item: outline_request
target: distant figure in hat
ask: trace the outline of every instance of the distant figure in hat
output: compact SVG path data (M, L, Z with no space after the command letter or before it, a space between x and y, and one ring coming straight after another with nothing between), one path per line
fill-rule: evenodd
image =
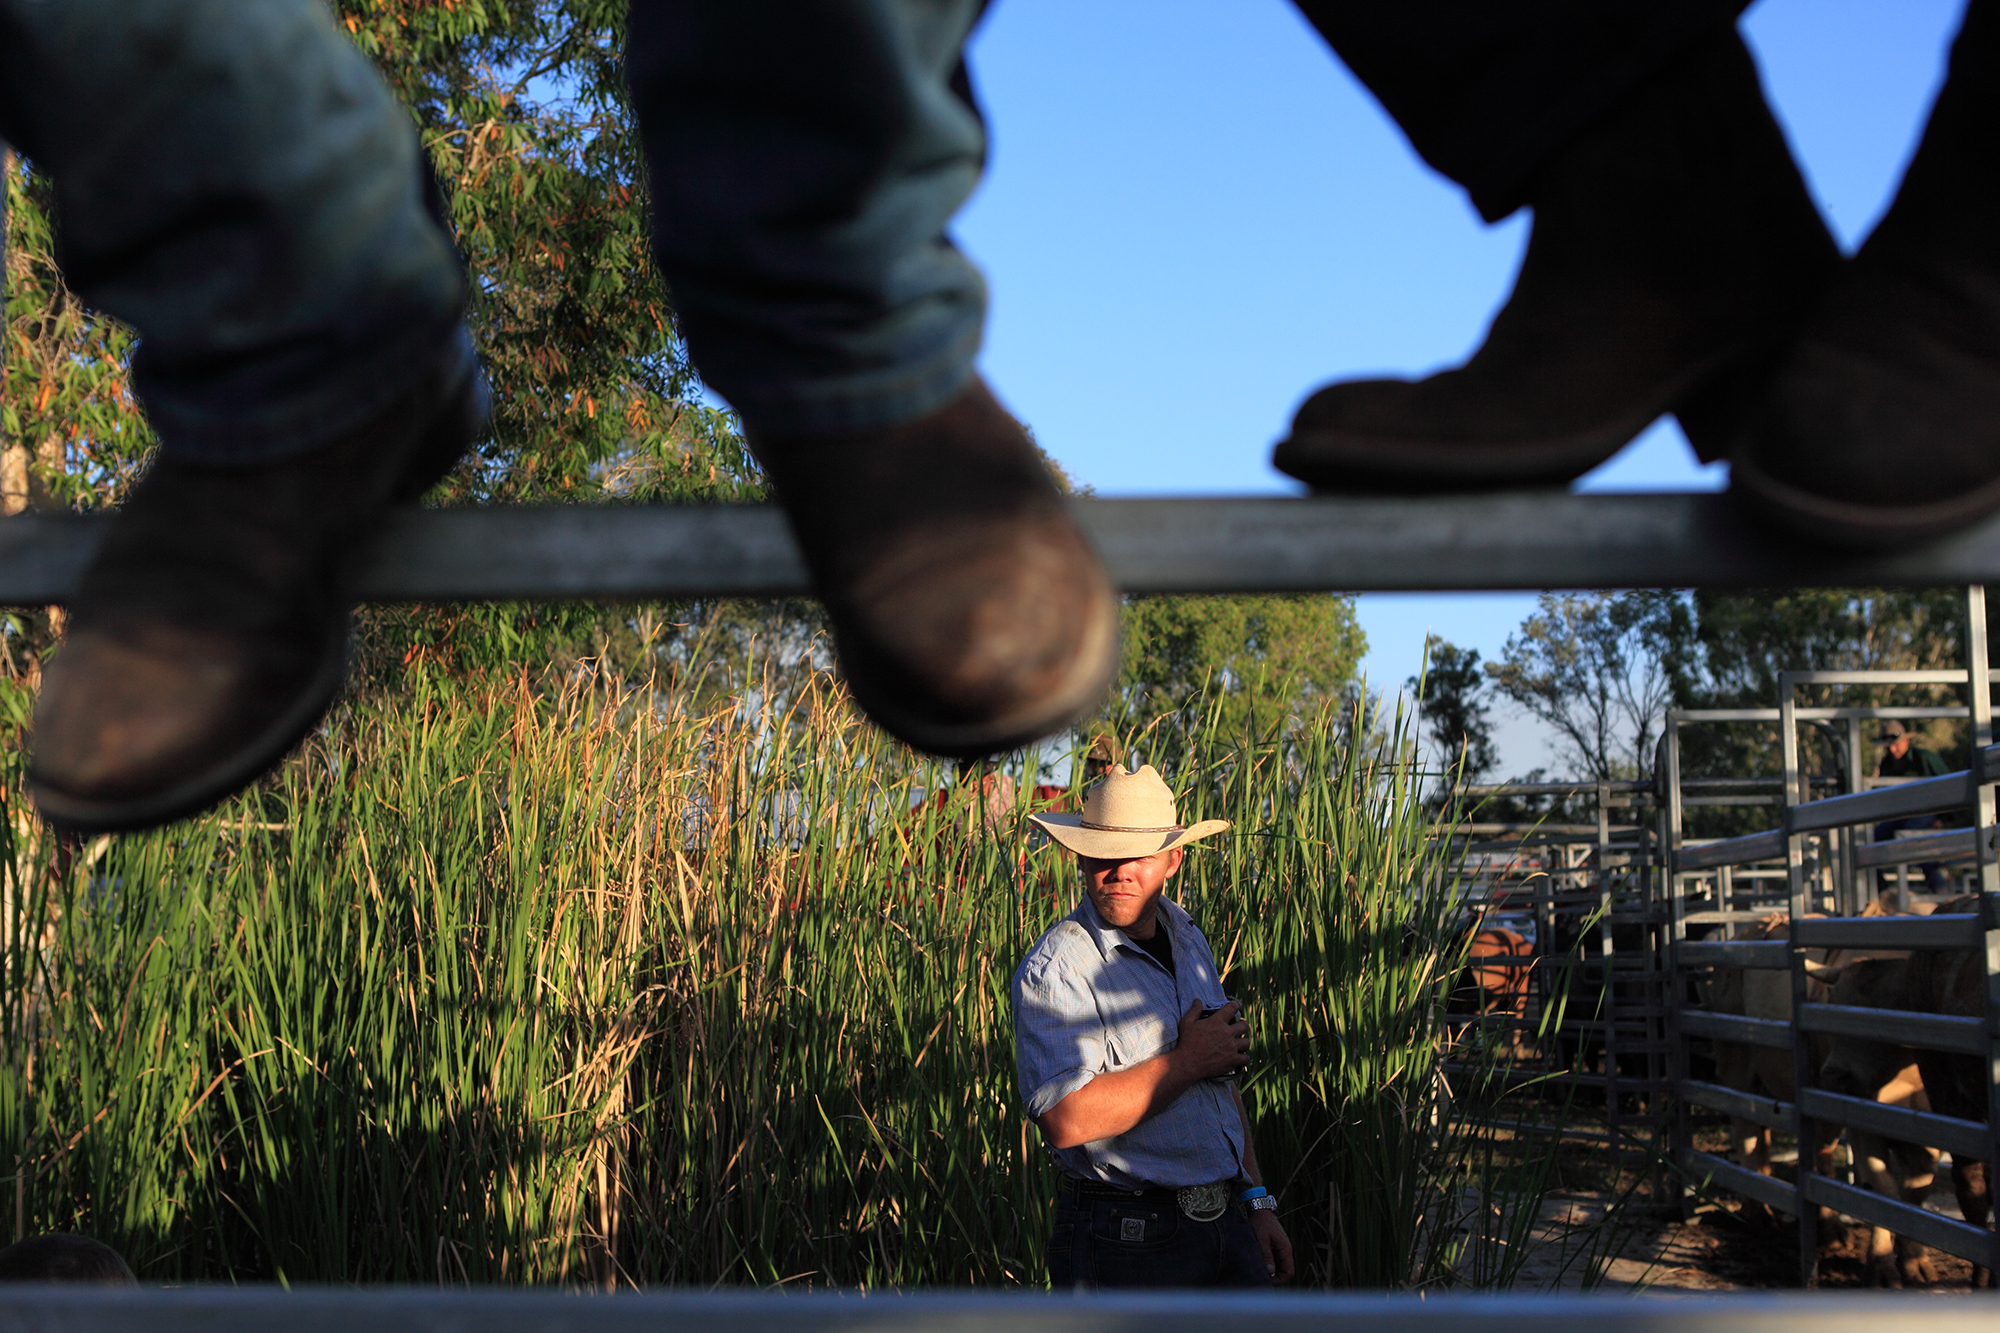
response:
M1095 736L1084 760L1084 785L1089 786L1099 782L1106 777L1111 769L1122 761L1124 757L1115 736L1104 732Z
M1876 742L1884 747L1875 776L1885 778L1925 778L1946 775L1950 770L1946 762L1936 751L1916 744L1914 738L1899 721L1890 720L1883 723L1876 737ZM1928 830L1942 827L1943 819L1934 813L1885 821L1875 826L1873 837L1877 841L1891 840L1899 829ZM1937 862L1926 862L1921 867L1927 892L1938 893L1949 892L1949 887ZM1892 884L1888 873L1878 872L1878 888L1886 890Z
M128 1264L115 1250L90 1236L68 1233L50 1233L29 1237L0 1250L0 1283L87 1285L135 1287L139 1284Z
M1026 1106L1061 1169L1047 1268L1054 1288L1177 1286L1265 1287L1293 1276L1293 1252L1257 1165L1248 1117L1232 1077L1249 1059L1248 1027L1223 991L1210 945L1183 908L1161 895L1189 844L1230 827L1220 819L1182 826L1171 791L1150 764L1132 773L1120 765L1090 791L1082 814L1037 814L1029 819L1076 855L1085 893L1075 910L1044 934L1017 969L1012 982L1018 1073Z

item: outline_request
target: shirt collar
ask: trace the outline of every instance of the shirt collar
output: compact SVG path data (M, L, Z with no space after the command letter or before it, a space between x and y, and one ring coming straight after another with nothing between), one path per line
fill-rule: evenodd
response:
M1111 960L1121 945L1139 946L1122 931L1103 922L1088 895L1084 893L1076 911L1071 914L1071 919L1084 927L1106 961ZM1156 902L1156 920L1159 928L1168 929L1177 946L1182 923L1191 920L1186 912L1176 903L1163 895Z

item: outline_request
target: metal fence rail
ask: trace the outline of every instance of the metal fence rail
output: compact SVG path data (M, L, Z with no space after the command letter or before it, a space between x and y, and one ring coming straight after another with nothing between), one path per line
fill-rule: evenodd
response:
M1992 784L2000 778L2000 747L1993 744L1983 588L1968 589L1968 668L1958 672L1783 672L1778 720L1788 796L1781 827L1745 837L1681 846L1677 718L1671 715L1662 745L1663 776L1670 787L1662 841L1668 848L1673 947L1675 1072L1678 1100L1798 1134L1798 1181L1789 1185L1694 1149L1683 1110L1678 1119L1677 1154L1687 1170L1793 1215L1798 1228L1802 1284L1813 1283L1817 1260L1816 1207L1822 1205L1999 1270L2000 1234L1817 1174L1810 1164L1824 1127L1855 1129L1987 1162L2000 1161L2000 955L2000 867L1995 864L1996 823ZM1974 746L1968 771L1922 780L1870 784L1859 775L1859 720L1848 716L1848 793L1806 801L1793 692L1798 684L1968 684ZM1979 1056L1989 1073L1988 1120L1977 1123L1814 1089L1808 1033ZM1985 1018L1815 1003L1808 1000L1807 949L1856 949L1905 956L1912 950L1973 950L1987 971ZM1807 841L1818 840L1847 876L1835 896L1858 912L1861 878L1875 866L1970 855L1979 858L1982 889L1977 913L1913 916L1809 915L1819 892L1808 887ZM1732 868L1784 857L1789 930L1784 941L1686 941L1688 876L1717 874L1719 905ZM1690 1078L1686 1041L1696 1037L1791 1051L1797 1101L1785 1104ZM1791 1021L1685 1008L1687 972L1704 966L1790 971ZM1974 829L1856 847L1846 831L1883 821L1970 807ZM1767 721L1765 710L1731 710L1740 716L1692 720ZM1708 917L1752 916L1756 913L1713 912Z
M188 1289L153 1291L10 1288L0 1300L0 1332L51 1333L347 1333L359 1327L377 1333L777 1333L809 1329L866 1333L1209 1333L1238 1326L1276 1333L1318 1333L1333 1328L1379 1333L1782 1333L1877 1333L1906 1321L1921 1321L1929 1333L1989 1333L1998 1305L1985 1297L1943 1303L1924 1296L1706 1296L1643 1303L1624 1296L1418 1296L1179 1292L1059 1296L1022 1294L804 1295L681 1293L586 1297L534 1292L379 1290Z
M1610 1146L1615 1166L1635 1140L1627 1104L1637 1104L1645 1127L1657 1132L1668 1084L1665 986L1668 980L1659 889L1661 870L1651 781L1589 780L1460 785L1453 793L1472 821L1454 826L1468 835L1453 846L1482 927L1532 924L1525 956L1480 954L1463 975L1478 992L1478 1014L1455 1013L1450 1021L1510 1035L1524 1083L1588 1090L1603 1097L1604 1132L1568 1122L1541 1130L1567 1139ZM1586 802L1594 822L1561 823L1536 819L1504 824L1479 822L1479 803L1498 797L1548 797ZM1526 973L1496 996L1485 989L1493 971ZM1667 1186L1663 1164L1655 1153L1646 1161L1657 1192ZM1514 1128L1514 1121L1485 1120L1493 1128ZM1490 998L1506 1003L1487 1009Z
M1472 497L1078 500L1074 506L1119 587L1129 592L1517 590L1576 587L1911 587L2000 581L2000 518L1912 552L1873 556L1817 548L1744 521L1725 496L1710 495L1572 496L1553 492ZM413 511L393 515L366 560L359 594L372 601L619 599L802 595L809 585L781 513L767 506L569 506ZM283 1321L293 1327L465 1328L476 1320L493 1333L525 1328L794 1327L802 1320L854 1326L1120 1328L1208 1325L1240 1308L1177 1297L1169 1304L803 1302L705 1307L687 1297L588 1304L557 1297L177 1294L48 1294L0 1299L0 1328L167 1329ZM1973 805L1984 836L1971 839L1989 897L1978 931L1991 971L2000 972L1992 783L2000 773L2000 750L1966 775L1814 801L1796 760L1799 721L1841 717L1857 738L1862 718L1943 716L1963 709L1796 709L1790 689L1840 674L1788 673L1779 719L1787 747L1783 827L1748 838L1679 849L1683 806L1765 802L1767 794L1683 796L1677 773L1668 776L1673 877L1785 857L1794 921L1805 917L1801 839L1874 819ZM1671 1076L1624 1080L1617 1074L1621 1018L1611 938L1610 837L1605 813L1614 784L1599 784L1599 884L1604 910L1600 959L1610 1012L1606 1037L1608 1112L1616 1136L1620 1088L1672 1088L1695 1100L1723 1091L1685 1078L1685 1037L1703 1034L1776 1045L1776 1034L1755 1020L1685 1012L1648 996L1636 1009L1650 1036L1634 1053L1655 1056L1649 1030L1662 1019L1677 1062ZM1824 1202L2000 1267L2000 1250L1990 1234L1818 1177L1791 1188L1682 1146L1682 1160L1799 1215L1802 1274L1813 1271L1812 1202ZM0 520L0 605L64 602L105 528L104 518L25 514ZM1478 1308L1467 1302L1340 1303L1256 1304L1259 1323L1364 1317L1381 1328L1465 1322L1545 1333L1552 1322L1610 1317L1575 1304ZM1767 1110L1796 1124L1807 1161L1817 1123L1887 1123L1843 1102L1802 1097L1799 1106ZM1810 1014L1804 1002L1803 942L1785 945L1801 1022L1780 1025L1807 1089L1800 1029L1885 1020ZM1805 1306L1758 1308L1735 1301L1706 1318L1717 1332L1803 1326ZM1990 681L1978 590L1976 650L1967 673L1848 673L1840 679ZM1925 1036L1971 1050L1974 1020L1934 1020ZM1965 1128L1897 1118L1899 1132L1964 1143ZM1870 864L1902 864L1945 853L1937 849L1878 851ZM1973 717L1991 743L1989 693L1973 689ZM1688 917L1675 893L1670 937L1678 948ZM1702 1322L1694 1304L1675 1305L1677 1327ZM1751 919L1725 902L1708 920ZM1656 978L1678 982L1686 953ZM1978 1028L1979 1049L1992 1053L1992 1032ZM1813 1312L1814 1333L1830 1322L1822 1306Z
M1520 492L1488 496L1411 499L1326 497L1078 500L1074 505L1119 586L1130 592L1228 592L1334 590L1535 590L1566 587L1934 586L2000 580L2000 519L1915 551L1882 557L1815 548L1745 521L1720 495L1578 495ZM396 515L381 539L361 588L368 600L534 599L794 595L807 590L803 570L780 513L765 506L597 506L593 505L416 511ZM0 520L0 604L62 602L102 531L103 519L24 514Z

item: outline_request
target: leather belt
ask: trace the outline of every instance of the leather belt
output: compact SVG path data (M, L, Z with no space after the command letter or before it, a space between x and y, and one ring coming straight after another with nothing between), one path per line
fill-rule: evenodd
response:
M1067 1191L1074 1199L1109 1199L1134 1202L1170 1203L1192 1221L1211 1222L1220 1218L1232 1202L1236 1189L1234 1180L1179 1188L1157 1187L1135 1190L1107 1183L1064 1176L1059 1185L1059 1192Z

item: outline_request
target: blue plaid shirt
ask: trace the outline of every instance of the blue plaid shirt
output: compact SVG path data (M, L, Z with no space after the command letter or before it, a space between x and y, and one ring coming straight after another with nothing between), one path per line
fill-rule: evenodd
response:
M1018 1077L1029 1115L1040 1116L1098 1075L1137 1064L1174 1048L1180 1019L1196 1001L1220 1006L1225 1000L1210 945L1183 909L1163 897L1157 903L1157 923L1171 934L1174 975L1116 928L1105 925L1086 896L1073 913L1045 933L1016 970L1012 983ZM1197 1082L1166 1108L1123 1135L1051 1152L1066 1174L1129 1188L1178 1187L1240 1178L1243 1128L1229 1080Z

